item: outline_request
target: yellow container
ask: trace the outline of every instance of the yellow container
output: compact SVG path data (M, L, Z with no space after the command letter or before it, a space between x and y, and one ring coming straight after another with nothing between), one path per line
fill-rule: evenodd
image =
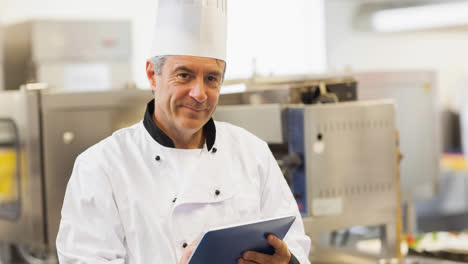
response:
M16 166L17 162L16 151L14 148L10 148L0 147L0 202L16 200L17 198L17 184L16 170L17 170Z

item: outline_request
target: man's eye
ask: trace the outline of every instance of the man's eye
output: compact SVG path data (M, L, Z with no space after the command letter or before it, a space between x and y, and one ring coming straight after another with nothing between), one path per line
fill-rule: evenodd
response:
M212 82L212 81L216 82L217 80L217 78L212 76L209 76L208 79L208 81Z
M183 79L185 79L189 78L189 74L186 73L182 73L177 76Z

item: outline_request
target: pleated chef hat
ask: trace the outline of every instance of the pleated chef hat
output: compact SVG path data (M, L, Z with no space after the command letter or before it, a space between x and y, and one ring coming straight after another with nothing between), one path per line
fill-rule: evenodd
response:
M183 55L214 58L226 61L226 40L227 0L159 0L153 42L150 57L166 55Z

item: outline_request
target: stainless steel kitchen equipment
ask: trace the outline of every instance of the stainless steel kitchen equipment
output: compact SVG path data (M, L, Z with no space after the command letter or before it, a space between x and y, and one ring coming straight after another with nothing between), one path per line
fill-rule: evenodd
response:
M404 222L405 231L412 234L417 234L419 230L415 202L427 200L432 198L439 192L440 170L440 160L442 148L440 117L436 101L436 73L432 71L407 71L403 72L369 72L357 73L355 76L359 83L358 100L370 100L384 98L392 98L396 104L396 123L400 136L400 145L403 156L401 163L401 174L402 200L404 204Z
M4 90L4 76L3 78L4 72L3 73L4 69L3 62L4 61L3 54L3 44L4 40L3 33L4 30L2 26L0 24L0 91Z
M43 210L44 206L42 200L43 190L41 182L41 162L39 100L37 92L26 92L2 91L0 97L0 109L1 131L4 147L8 147L7 154L10 158L2 157L2 168L11 168L1 174L12 182L10 191L5 186L6 192L14 192L17 185L20 191L13 196L14 199L2 200L0 219L0 237L5 241L15 242L20 244L29 243L33 246L40 246L44 241L45 226L43 222Z
M357 100L357 82L353 77L345 76L338 76L329 75L325 76L308 76L289 78L257 78L245 80L229 80L225 81L224 85L233 85L240 84L244 85L246 89L244 92L240 92L220 95L219 105L264 104L274 103L287 104L297 104L302 103L307 104L323 102L328 102L330 98L322 94L326 92L334 94L340 102L353 101ZM321 85L325 90L321 92ZM224 90L221 87L221 92Z
M3 241L28 247L34 252L47 252L55 254L55 241L58 230L63 199L67 182L70 176L76 156L87 148L108 136L117 129L128 126L142 119L147 102L153 97L150 91L135 90L77 93L54 92L46 89L36 89L38 84L29 84L19 91L0 91L0 160L2 169L8 166L8 170L0 170L0 178L9 179L11 192L4 191L4 183L0 183L0 194L9 193L9 199L0 199L0 237Z
M399 243L397 225L399 223L398 212L399 183L397 175L397 148L394 104L390 101L349 102L322 104L302 104L301 96L290 96L298 91L304 91L304 87L282 87L268 91L250 91L242 95L222 95L220 101L229 104L219 106L215 115L216 120L227 121L242 126L268 142L276 158L282 166L302 214L306 231L312 238L315 251L311 258L316 263L354 263L361 258L357 252L345 252L341 249L324 245L320 239L322 234L357 226L378 226L381 231L379 235L383 245L379 256L374 256L374 261L380 257L396 257ZM248 98L237 102L247 102L242 105L233 105L231 98ZM326 85L327 80L317 80L318 87ZM345 81L340 87L349 87ZM289 104L289 99L297 104Z
M307 232L311 237L317 250L313 257L314 261L337 263L336 256L330 248L322 249L320 241L321 234L356 226L380 226L382 245L381 257L396 257L399 244L397 237L398 209L399 205L398 201L399 189L397 173L396 131L395 124L394 105L390 102L357 102L349 103L307 106L303 108L292 108L293 115L303 116L304 124L299 126L300 118L290 115L289 120L290 133L289 140L290 151L298 153L304 157L304 169L293 172L293 191L296 197L304 197L298 200L299 207L305 213L304 224Z
M90 21L56 20L34 20L21 23L4 26L4 74L6 90L18 90L21 84L40 82L48 84L50 88L71 91L107 90L124 88L132 78L130 65L131 55L131 26L129 21Z
M401 164L402 196L403 200L411 201L426 200L432 198L437 192L439 185L441 147L440 124L440 118L436 101L436 73L431 71L408 71L404 72L376 72L358 73L354 76L359 83L358 100L373 100L385 98L392 98L396 104L396 123L400 136L400 146L404 157Z

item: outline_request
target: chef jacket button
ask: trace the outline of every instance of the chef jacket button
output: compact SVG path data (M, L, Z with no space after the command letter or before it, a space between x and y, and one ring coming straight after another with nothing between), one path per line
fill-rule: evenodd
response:
M219 195L220 193L219 189L218 191L217 189L215 192L215 195Z
M159 155L158 154L155 158L156 161L160 161L160 159L161 159Z
M215 147L212 148L212 153L216 153L217 152L217 148Z
M176 202L177 198L176 196L172 201L174 204Z
M184 248L185 248L189 245L188 244L184 242L182 246Z

